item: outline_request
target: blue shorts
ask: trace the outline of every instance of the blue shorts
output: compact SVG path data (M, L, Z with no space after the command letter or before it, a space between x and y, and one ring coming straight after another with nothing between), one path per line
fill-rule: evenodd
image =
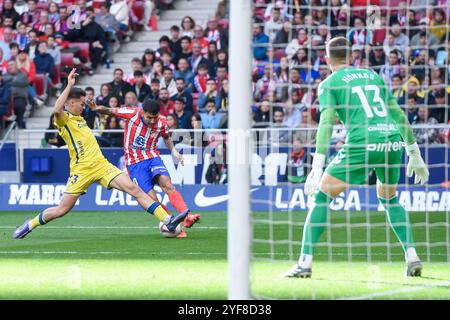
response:
M128 169L131 180L135 183L146 193L147 193L153 188L154 184L153 180L157 175L162 175L170 177L169 173L162 160L159 156L154 158L145 160L135 164L129 165Z

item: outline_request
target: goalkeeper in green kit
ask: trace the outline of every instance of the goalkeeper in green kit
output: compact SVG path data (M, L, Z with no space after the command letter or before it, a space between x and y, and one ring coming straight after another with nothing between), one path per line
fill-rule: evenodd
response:
M351 185L362 184L366 181L370 170L374 169L377 176L377 195L388 216L389 221L404 250L407 264L406 276L421 276L422 266L414 247L413 234L408 214L398 201L396 196L397 184L399 179L404 140L409 159L407 167L407 176L411 177L415 172L415 183L425 184L428 180L429 174L427 167L422 158L406 116L399 106L381 77L372 70L349 66L347 61L350 50L350 43L345 37L338 37L329 41L326 48L328 61L333 73L322 81L318 87L319 105L321 115L316 140L316 150L313 160L312 169L305 183L305 194L314 195L314 203L309 210L304 226L301 253L298 263L284 276L291 277L310 277L312 273L312 262L315 245L324 231L327 221L328 206L333 199ZM333 127L335 114L345 126L348 132L345 144L323 173L323 169Z

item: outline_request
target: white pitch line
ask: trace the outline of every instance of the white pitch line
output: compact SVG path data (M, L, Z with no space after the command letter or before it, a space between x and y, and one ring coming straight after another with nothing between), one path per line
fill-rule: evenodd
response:
M31 254L35 255L37 254L50 255L54 254L77 255L133 255L131 254L144 255L194 255L226 255L226 253L208 252L209 253L201 252L181 252L183 253L177 252L140 252L118 251L91 251L87 252L69 251L0 251L0 254Z
M103 226L63 226L59 227L55 226L46 226L43 228L48 229L157 229L160 227L156 226ZM194 226L193 229L208 229L215 230L226 229L226 227L214 227L208 226L210 227L200 226ZM17 228L17 226L0 226L0 229L13 229Z
M343 298L337 300L367 300L379 297L404 293L408 293L420 291L422 290L434 288L442 286L450 286L450 281L443 281L445 282L440 282L435 284L429 285L425 285L417 287L409 288L404 288L385 291L369 294L358 296ZM449 293L449 297L450 299L450 295Z

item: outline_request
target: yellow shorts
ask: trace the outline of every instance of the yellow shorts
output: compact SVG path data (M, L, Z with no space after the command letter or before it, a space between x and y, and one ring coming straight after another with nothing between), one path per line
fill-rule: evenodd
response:
M71 169L71 174L67 181L65 193L72 194L82 194L86 193L87 189L95 182L100 184L106 188L110 188L109 183L116 177L123 172L115 166L107 161L103 161L90 167L74 168Z

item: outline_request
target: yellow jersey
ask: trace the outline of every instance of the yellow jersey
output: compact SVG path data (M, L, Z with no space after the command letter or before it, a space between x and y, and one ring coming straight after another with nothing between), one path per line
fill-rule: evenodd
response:
M55 116L54 120L55 124L58 128L60 135L66 143L68 147L70 159L70 169L83 167L87 167L100 162L107 161L103 155L93 133L82 116L75 116L66 111L63 111L63 116L59 118Z

